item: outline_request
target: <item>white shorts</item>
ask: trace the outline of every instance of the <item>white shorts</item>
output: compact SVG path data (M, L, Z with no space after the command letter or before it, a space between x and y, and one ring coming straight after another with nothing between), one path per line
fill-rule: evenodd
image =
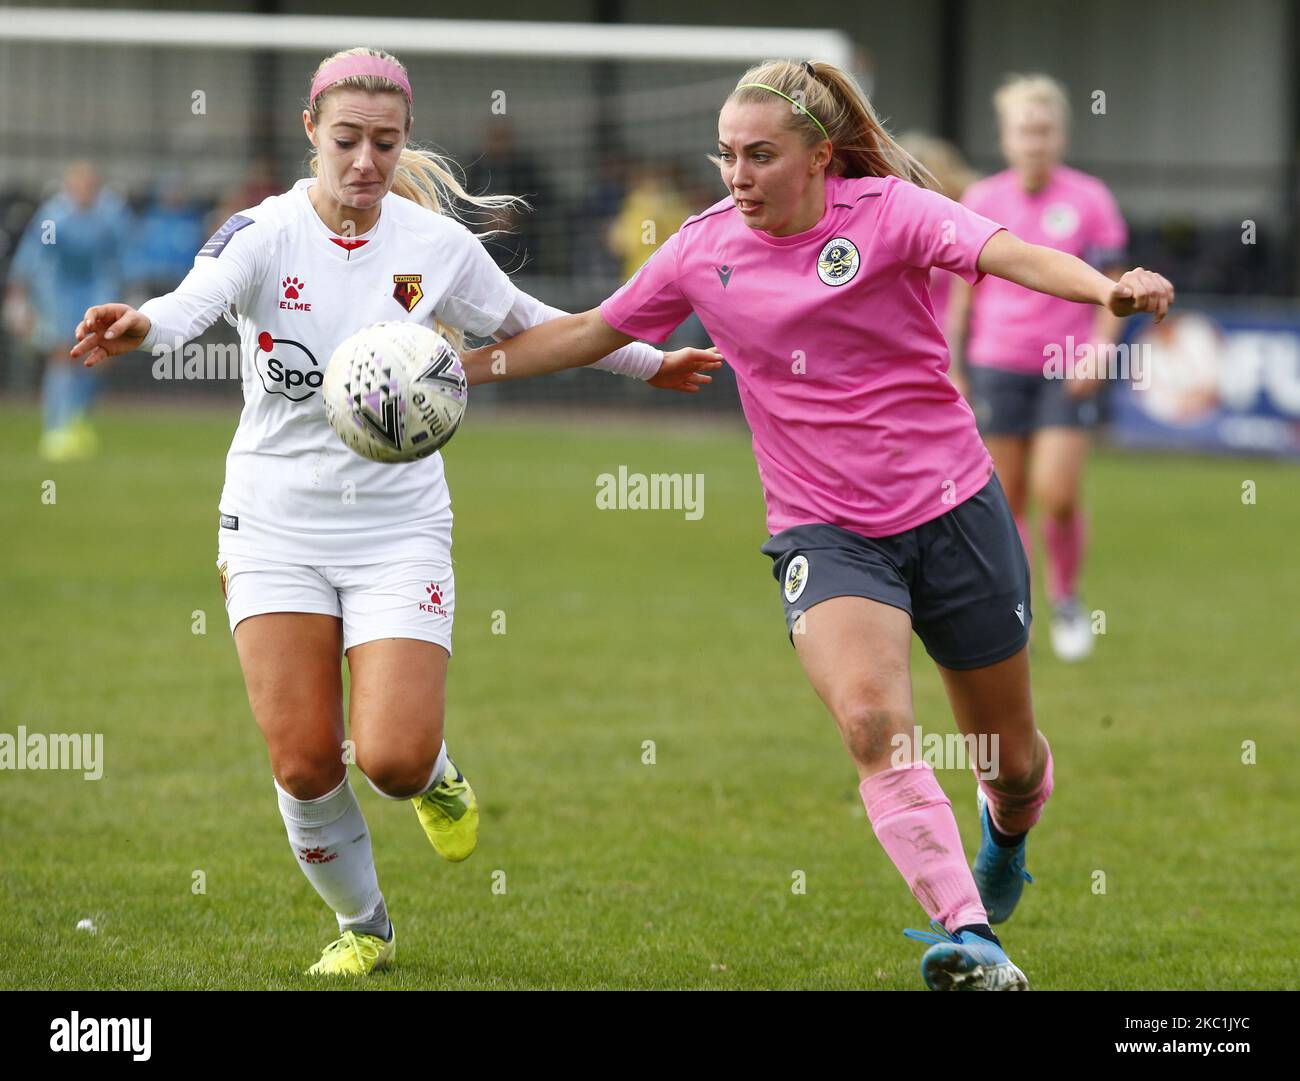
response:
M353 566L313 566L263 560L219 551L217 565L232 633L240 621L251 616L275 612L295 612L331 615L342 619L344 648L383 638L409 638L437 643L450 653L454 608L454 575L449 561L424 559Z

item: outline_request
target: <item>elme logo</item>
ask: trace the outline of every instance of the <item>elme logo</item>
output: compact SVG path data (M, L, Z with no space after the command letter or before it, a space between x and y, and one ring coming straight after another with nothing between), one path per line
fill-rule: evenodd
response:
M310 398L323 383L324 373L313 354L301 343L294 340L274 338L270 332L264 331L257 336L257 348L254 354L254 365L267 393L279 394L296 403Z
M51 1020L50 1050L54 1052L130 1052L134 1061L148 1061L151 1056L151 1018L82 1018L78 1011L72 1011L69 1018L58 1017Z
M280 310L299 311L311 312L311 304L301 301L301 293L306 287L305 283L297 278L296 275L288 275L281 283L284 293L284 299L279 302Z
M322 847L298 848L298 858L306 863L322 864L330 862L338 858L338 852L329 853Z
M443 595L441 583L431 582L425 589L429 595L428 600L418 602L419 611L427 612L446 617L447 613L443 605Z

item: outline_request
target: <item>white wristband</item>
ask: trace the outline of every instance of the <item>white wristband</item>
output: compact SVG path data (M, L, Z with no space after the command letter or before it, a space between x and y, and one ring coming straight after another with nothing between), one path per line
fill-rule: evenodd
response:
M654 377L661 368L665 353L643 343L632 343L589 365L590 367L645 381Z

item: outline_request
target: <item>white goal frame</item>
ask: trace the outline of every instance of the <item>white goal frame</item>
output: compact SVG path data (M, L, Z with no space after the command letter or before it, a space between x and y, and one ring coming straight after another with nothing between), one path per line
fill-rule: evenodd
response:
M623 24L242 14L60 8L53 9L0 7L0 40L84 44L125 44L135 46L179 46L252 50L262 41L279 50L291 41L294 49L330 51L363 43L409 54L582 59L672 63L741 62L783 57L818 59L852 70L853 50L850 38L840 30Z

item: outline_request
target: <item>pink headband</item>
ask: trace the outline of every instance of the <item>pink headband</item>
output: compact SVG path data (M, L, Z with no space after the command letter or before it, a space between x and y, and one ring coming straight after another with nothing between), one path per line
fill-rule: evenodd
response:
M325 65L316 76L311 86L309 101L313 102L325 89L341 80L355 76L380 76L390 80L401 87L409 102L413 102L411 90L407 77L398 65L381 57L366 54L343 56Z

